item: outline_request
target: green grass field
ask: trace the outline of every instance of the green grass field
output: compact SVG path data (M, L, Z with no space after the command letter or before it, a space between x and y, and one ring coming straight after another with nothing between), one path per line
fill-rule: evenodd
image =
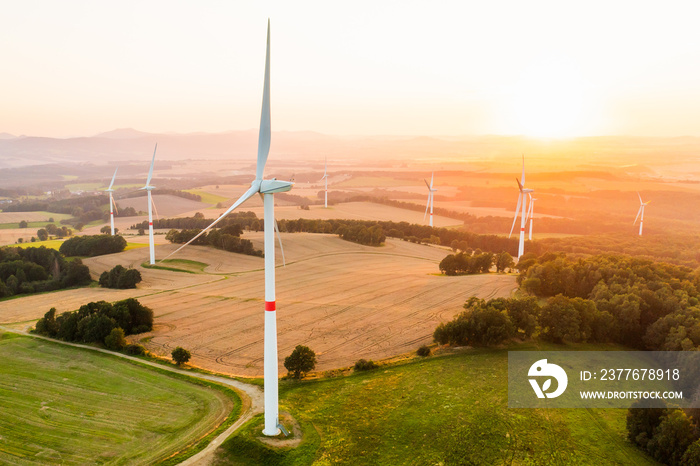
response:
M178 272L191 273L193 274L202 272L209 264L192 260L176 259L166 259L161 261L157 261L158 264L152 265L147 262L142 263L141 266L145 268L171 271ZM166 264L164 265L158 265L160 264Z
M220 202L225 202L230 200L228 198L221 196L208 192L202 190L194 189L189 189L184 191L201 196L201 202L214 205L218 204Z
M41 211L39 212L29 212L36 220L36 215L45 215L45 220L28 222L27 230L31 230L45 228L48 224L52 223L60 227L60 221L66 219L71 218L71 215L67 214L54 213L50 212ZM0 223L0 229L19 229L19 221L15 222L5 223ZM21 216L21 213L14 213L14 216ZM54 218L53 222L48 221L49 218Z
M10 247L17 247L24 248L35 247L39 247L43 246L47 248L52 249L58 250L64 241L65 240L46 240L48 241L25 242L23 243L10 245Z
M625 410L540 410L507 408L507 350L476 350L458 354L428 358L350 376L301 382L284 381L280 388L281 409L292 413L304 433L304 441L295 449L273 449L257 441L260 419L253 419L238 433L227 440L219 450L219 464L241 464L319 465L342 464L364 465L537 464L575 465L592 464L651 465L656 464L625 439Z
M0 407L0 464L152 464L175 454L195 444L223 422L230 422L230 414L237 416L240 411L240 400L230 391L223 391L194 383L103 354L7 333L0 333Z

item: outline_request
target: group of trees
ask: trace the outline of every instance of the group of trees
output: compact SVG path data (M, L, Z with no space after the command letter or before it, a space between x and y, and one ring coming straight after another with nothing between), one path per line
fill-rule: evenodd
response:
M79 260L68 262L57 251L43 247L36 248L0 248L0 298L21 294L27 294L89 284L91 280L89 269Z
M202 198L201 196L196 194L185 191L167 188L159 188L156 192L160 195L171 195L195 201L201 202ZM145 191L135 191L129 194L125 197L132 198L145 196L147 195Z
M90 343L96 342L104 344L113 349L120 339L119 334L125 335L138 334L152 330L153 322L153 313L151 309L142 305L135 298L129 298L112 304L104 301L92 302L82 306L77 311L68 311L56 316L56 309L52 308L36 323L35 332L42 335L67 341ZM109 342L105 340L111 335ZM120 329L113 333L114 329Z
M450 276L469 274L488 273L493 265L496 265L497 272L503 272L507 268L512 268L514 263L511 255L504 251L496 255L489 252L482 252L478 250L473 252L461 252L447 256L440 262L439 266L440 272Z
M68 239L61 244L59 251L67 257L76 256L90 257L94 256L121 252L125 249L127 242L122 236L100 235L87 235L85 236L78 236Z
M598 311L593 301L580 298L569 298L562 295L558 295L549 299L541 306L536 298L532 296L521 298L497 298L487 301L474 297L467 301L464 306L465 310L451 321L438 325L433 335L435 341L441 344L483 346L497 345L511 338L527 338L536 336L544 340L557 343L572 342L608 342L613 340L614 332L613 320L610 313Z
M141 282L142 278L140 272L136 269L127 269L120 265L117 265L109 271L104 271L99 278L99 282L100 286L108 288L124 289L135 288L137 283Z
M66 226L58 227L53 223L49 223L44 228L37 230L37 238L41 241L45 241L49 239L49 236L54 236L59 238L63 238L72 235L72 230Z
M384 243L386 236L379 225L370 226L368 227L364 225L353 225L351 226L341 226L336 232L342 239L365 245L374 246L379 246Z
M213 229L197 238L192 244L199 245L208 245L231 252L263 257L263 252L254 248L253 243L248 240L240 238L242 231L240 225L235 224L231 224L222 228ZM173 229L166 234L166 240L175 243L186 243L191 240L201 232L201 229L182 230L180 231Z
M14 202L7 206L3 207L4 212L13 212L46 211L57 213L70 214L73 218L61 221L61 223L74 225L83 224L102 219L104 215L105 208L108 204L109 200L108 196L104 194L88 195L74 196L62 199L52 198L44 200L30 200L19 202Z
M700 347L700 274L692 269L649 260L625 256L607 255L594 256L583 259L573 259L563 255L547 253L537 258L521 257L521 275L517 278L524 290L541 297L561 296L556 302L559 309L555 315L573 314L563 302L577 298L591 303L585 305L600 314L600 318L608 322L608 340L641 349L672 351L696 349ZM584 322L584 318L579 316L578 321Z
M657 407L647 408L640 408L640 402L635 403L628 411L626 423L629 440L644 450L661 463L673 466L694 466L700 464L700 410L696 409L683 410L675 408L667 408L662 400L658 400Z

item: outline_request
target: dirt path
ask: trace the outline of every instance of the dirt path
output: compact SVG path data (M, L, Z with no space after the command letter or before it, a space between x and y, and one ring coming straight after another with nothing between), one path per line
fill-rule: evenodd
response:
M206 465L211 464L216 449L234 432L254 416L264 411L264 393L260 387L231 379L217 376L197 373L163 365L123 354L114 352L108 350L75 343L66 342L28 333L24 330L19 330L0 326L0 330L23 335L56 343L104 353L167 371L180 374L229 386L235 389L241 396L242 404L241 415L235 423L209 443L202 451L182 462L181 465Z

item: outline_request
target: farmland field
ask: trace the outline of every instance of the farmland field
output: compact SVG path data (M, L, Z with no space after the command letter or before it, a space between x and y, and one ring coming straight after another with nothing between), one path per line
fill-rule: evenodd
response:
M183 198L178 196L157 194L157 190L154 190L153 201L155 205L154 218L156 217L156 210L159 218L172 217L191 213L191 215L208 207L208 204ZM138 211L146 212L148 208L147 199L146 195L132 198L118 199L116 204L121 208L132 207Z
M516 287L515 276L491 274L455 277L437 276L439 261L449 253L447 249L389 239L384 247L375 248L344 241L333 235L298 233L282 235L287 263L285 268L278 253L277 285L279 351L281 362L298 343L310 346L318 353L318 369L322 370L351 365L359 358L379 359L410 351L432 340L432 333L437 324L451 318L462 310L463 303L473 295L485 298L508 296ZM139 267L149 255L146 248L84 259L94 277L118 264L139 269L144 280L135 291L88 288L60 291L0 302L0 322L7 324L37 320L53 306L60 312L75 309L86 302L99 300L114 301L132 296L153 309L156 317L154 331L144 335L148 350L167 356L174 347L183 346L192 352L191 364L222 373L253 376L262 374L263 298L263 258L230 253L206 247L190 246L172 258L202 262L203 273L185 273ZM158 245L155 257L162 258L175 249L174 245ZM258 248L262 248L262 234L246 233Z
M277 268L278 328L279 352L283 359L298 343L310 346L317 352L320 371L350 365L359 358L378 359L409 351L431 341L435 326L459 313L465 300L474 295L486 298L509 295L516 286L514 276L492 274L457 277L436 276L438 263L448 252L443 249L388 239L386 247L374 248L343 241L333 235L300 234L283 234L287 266ZM156 320L155 331L147 335L147 349L166 356L177 345L192 350L192 364L219 372L252 376L262 374L263 288L263 259L223 252L204 247L190 247L178 254L178 258L192 260L208 264L203 274L189 274L159 270L140 269L145 281L136 292L141 302L155 310ZM117 264L137 266L144 260L130 252L85 260L95 274ZM262 247L262 234L246 234L258 247ZM175 246L158 246L156 254L161 258Z
M626 439L625 419L626 409L507 409L507 350L496 350L464 350L348 376L300 382L282 382L280 389L281 408L293 414L304 434L304 442L295 449L271 449L255 439L259 435L251 428L261 420L254 419L226 441L218 451L219 464L247 465L286 464L290 465L331 464L376 465L500 464L657 465ZM580 349L597 350L614 348L582 344ZM523 350L562 349L537 347L533 345L516 348Z
M107 463L151 464L179 452L208 434L240 408L240 401L231 394L192 383L103 354L70 347L51 342L0 332L0 404L3 408L0 418L0 464L96 464Z

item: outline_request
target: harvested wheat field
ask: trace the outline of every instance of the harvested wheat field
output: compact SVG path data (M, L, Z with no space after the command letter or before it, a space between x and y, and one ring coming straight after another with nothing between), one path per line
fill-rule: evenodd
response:
M431 342L434 328L460 312L465 301L472 296L487 298L510 295L516 287L514 276L492 274L456 277L438 276L438 263L448 253L447 249L389 239L384 247L375 248L344 241L333 235L298 233L282 235L287 265L282 267L278 249L277 290L280 373L286 372L281 363L297 344L307 345L317 353L319 371L351 365L358 359L380 359L417 349L420 345ZM93 288L64 291L0 302L0 323L36 320L52 306L60 307L59 311L76 308L82 303L97 299L116 300L132 295L155 311L154 332L138 336L150 351L168 357L173 348L181 346L192 351L191 364L222 373L249 376L263 375L263 259L193 245L177 254L176 258L209 264L199 274L140 268L146 250L138 249L84 260L95 276L117 264L139 267L144 279L137 290L105 290ZM156 257L161 258L176 248L173 244L156 247ZM246 237L262 248L262 234L245 233Z
M156 211L160 218L180 216L190 216L211 206L209 204L171 195L159 195L155 190L152 198L155 205L154 216ZM142 195L141 197L118 199L117 204L119 208L132 207L138 211L146 212L148 208L147 197Z
M336 219L404 222L428 225L427 216L424 221L424 212L409 210L386 205L367 202L350 202L337 204L325 208L321 205L312 205L309 210L303 210L296 206L275 205L275 218L280 219L295 220L300 218L309 219L321 219L325 220ZM461 226L464 221L434 214L434 225L438 227ZM262 203L249 205L247 201L238 211L253 211L260 219L263 215ZM208 217L221 215L226 209L211 209L204 214Z

